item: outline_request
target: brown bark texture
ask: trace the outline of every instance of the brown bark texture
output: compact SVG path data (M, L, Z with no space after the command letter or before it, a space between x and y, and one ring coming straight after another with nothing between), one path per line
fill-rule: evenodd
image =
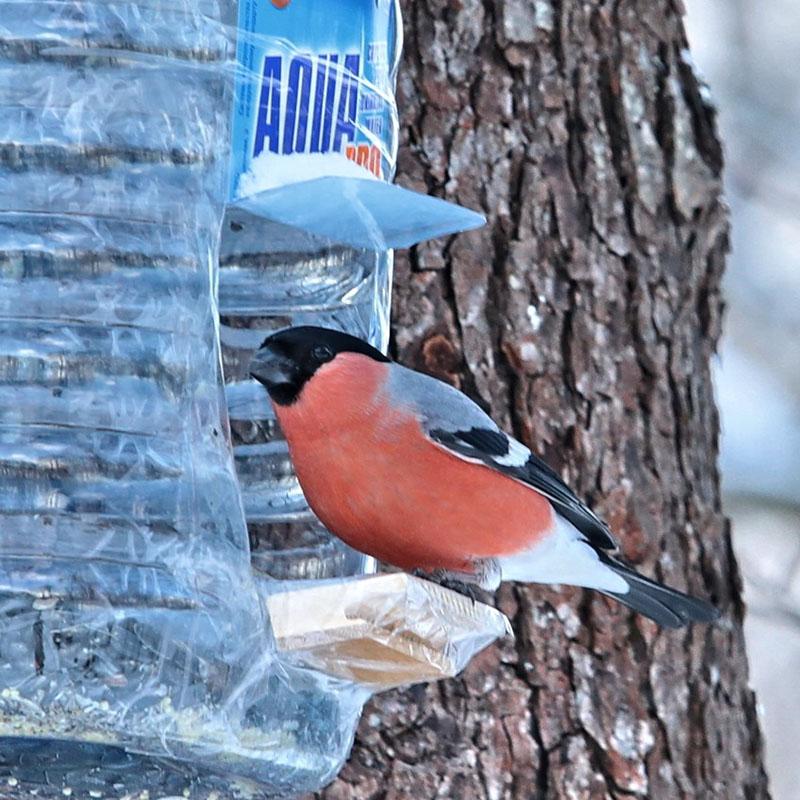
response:
M716 464L718 424L708 366L720 334L720 284L728 242L728 222L721 196L722 157L712 108L689 56L679 0L535 0L407 0L405 57L399 83L402 130L399 182L485 211L489 225L482 230L418 247L397 257L393 346L399 361L451 381L483 405L499 423L546 458L612 524L627 558L648 576L714 601L724 613L719 625L665 631L598 595L578 589L504 585L496 600L513 621L517 641L505 640L476 658L461 678L380 695L367 707L349 764L320 796L324 800L588 798L767 798L768 794L754 695L748 687L740 581L722 508Z

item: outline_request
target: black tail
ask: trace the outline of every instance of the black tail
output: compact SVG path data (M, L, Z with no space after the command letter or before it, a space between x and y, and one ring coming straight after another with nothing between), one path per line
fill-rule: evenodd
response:
M719 611L707 602L662 585L648 579L604 553L600 552L601 561L627 582L630 588L627 593L602 592L634 610L646 616L662 626L672 628L682 627L691 622L711 623L720 617Z

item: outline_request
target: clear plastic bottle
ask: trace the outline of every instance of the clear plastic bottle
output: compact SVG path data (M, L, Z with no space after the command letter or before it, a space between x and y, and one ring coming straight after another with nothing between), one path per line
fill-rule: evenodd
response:
M0 0L0 631L0 782L12 796L124 796L140 791L205 798L215 788L229 796L262 797L315 788L338 767L348 746L361 703L325 685L322 676L278 665L258 589L250 569L246 526L227 441L215 300L218 238L225 194L230 106L230 29L234 3L211 0L151 0L125 3L76 0Z
M387 346L392 254L346 248L307 236L293 229L259 219L240 211L228 210L221 254L220 301L221 339L236 463L250 532L255 545L254 567L276 578L320 578L359 574L369 568L369 561L327 533L310 512L291 466L287 448L263 388L249 377L248 366L253 354L270 332L289 325L313 324L342 329L367 339L382 349Z
M393 252L351 248L231 207L223 224L220 279L221 342L236 466L254 550L254 567L276 578L325 578L359 574L372 568L372 562L331 536L311 514L292 470L285 441L277 425L264 388L248 377L250 358L270 332L289 325L312 324L345 330L385 350L388 344ZM345 152L388 180L393 176L397 143L397 113L393 91L403 35L397 0L315 0L301 7L259 9L251 30L240 42L240 57L257 78L257 86L245 88L262 106L244 100L235 121L233 182L262 157L271 156L271 166L287 174L319 159L320 176L325 174L324 154L333 155L341 129L341 159ZM270 96L271 139L252 135L249 126L263 122L266 96ZM342 116L348 90L356 100L349 116ZM275 68L267 79L267 64Z

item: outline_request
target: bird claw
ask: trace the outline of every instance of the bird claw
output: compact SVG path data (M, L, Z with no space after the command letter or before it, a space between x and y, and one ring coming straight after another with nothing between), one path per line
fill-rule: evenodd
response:
M413 571L414 575L466 597L474 604L481 601L483 591L475 576L467 573L457 573L442 569L435 570L428 572L419 569Z
M474 606L479 600L478 594L481 590L474 584L466 583L450 578L443 578L439 583L441 587L448 589L468 598Z

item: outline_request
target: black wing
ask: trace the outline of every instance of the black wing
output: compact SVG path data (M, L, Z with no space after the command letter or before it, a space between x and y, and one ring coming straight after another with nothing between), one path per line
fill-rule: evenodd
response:
M551 501L557 512L581 531L592 546L602 550L618 550L618 545L607 525L582 502L577 497L552 468L522 445L499 430L475 427L468 430L450 431L441 428L428 431L430 438L459 456L479 461L496 470L529 485L544 495Z

